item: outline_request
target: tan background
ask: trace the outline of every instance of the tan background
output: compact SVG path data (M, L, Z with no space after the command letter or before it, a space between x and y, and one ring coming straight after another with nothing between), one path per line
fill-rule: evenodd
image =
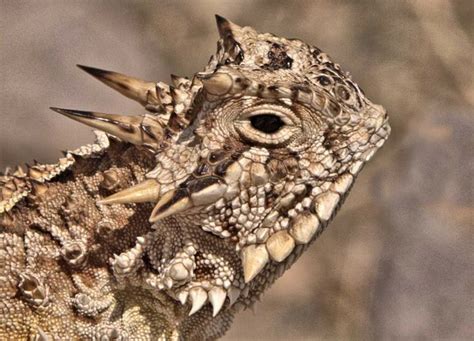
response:
M45 1L0 0L1 35L0 40L0 168L37 159L42 162L54 162L60 155L59 150L76 147L92 140L91 130L48 110L49 106L98 110L120 113L139 113L142 109L89 77L74 66L78 63L110 69L153 80L168 81L170 73L188 76L202 67L214 51L217 38L213 14L218 13L240 24L290 37L298 37L323 49L348 70L372 100L385 106L391 115L392 136L361 175L349 199L332 225L306 254L265 296L254 312L241 313L224 340L336 340L439 339L458 340L474 338L473 303L473 158L474 109L473 54L474 6L472 1L280 1Z

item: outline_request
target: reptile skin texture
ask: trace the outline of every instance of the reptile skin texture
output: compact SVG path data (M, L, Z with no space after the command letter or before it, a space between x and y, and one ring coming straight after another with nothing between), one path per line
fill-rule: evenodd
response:
M110 87L144 106L145 115L131 116L53 108L57 112L95 129L96 142L65 153L56 164L35 164L6 171L0 178L0 340L215 340L230 328L235 313L252 306L266 289L287 270L322 232L343 202L363 166L384 143L390 132L386 110L367 99L358 85L326 53L297 39L288 39L242 27L216 15L220 37L217 50L205 68L190 79L173 75L171 85L141 80L114 72L83 66L79 67Z

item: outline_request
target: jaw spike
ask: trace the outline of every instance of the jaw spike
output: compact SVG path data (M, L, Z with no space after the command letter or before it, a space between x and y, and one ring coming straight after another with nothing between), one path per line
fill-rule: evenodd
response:
M248 283L260 273L269 261L269 255L266 249L265 245L252 245L245 247L242 251L241 259L244 275L244 279L245 283Z
M147 180L139 184L114 194L97 202L97 203L101 205L106 204L118 204L133 203L154 202L158 200L160 193L160 186L157 181L153 180Z
M159 220L174 214L176 214L189 209L194 206L191 201L184 189L179 189L177 190L172 190L164 194L157 203L150 216L149 220L152 224Z
M151 214L149 221L153 223L168 216L177 214L190 209L198 207L204 207L215 202L224 196L227 190L227 185L217 178L215 177L204 177L189 181L185 187L181 187L167 192L160 198Z
M160 104L156 93L156 83L144 81L136 78L115 72L91 67L77 64L77 66L100 81L129 98L138 102L143 105L152 104Z
M152 146L159 144L163 131L162 126L156 121L147 116L128 116L85 111L74 110L51 107L52 110L68 117L74 120L113 135L123 140L136 145L146 144Z

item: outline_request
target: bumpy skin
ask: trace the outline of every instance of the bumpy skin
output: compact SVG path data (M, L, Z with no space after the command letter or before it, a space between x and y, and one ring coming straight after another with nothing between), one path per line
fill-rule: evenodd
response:
M150 114L134 117L60 109L53 110L98 129L96 143L69 152L55 165L33 165L24 171L20 168L1 177L0 228L0 339L57 340L61 339L126 340L206 340L221 337L230 326L235 313L252 305L269 286L288 269L325 228L345 198L361 168L383 144L390 130L384 109L370 102L356 84L326 54L302 41L258 33L250 27L240 27L217 16L220 37L218 50L205 69L190 80L172 75L173 84L146 82L117 73L80 66L86 71L108 85L145 106Z

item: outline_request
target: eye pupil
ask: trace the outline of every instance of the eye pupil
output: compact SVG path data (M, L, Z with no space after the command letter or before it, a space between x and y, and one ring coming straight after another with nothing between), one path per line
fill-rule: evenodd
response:
M274 133L278 131L284 124L284 123L279 116L271 114L260 114L262 115L257 115L250 117L250 121L253 128L268 134Z

